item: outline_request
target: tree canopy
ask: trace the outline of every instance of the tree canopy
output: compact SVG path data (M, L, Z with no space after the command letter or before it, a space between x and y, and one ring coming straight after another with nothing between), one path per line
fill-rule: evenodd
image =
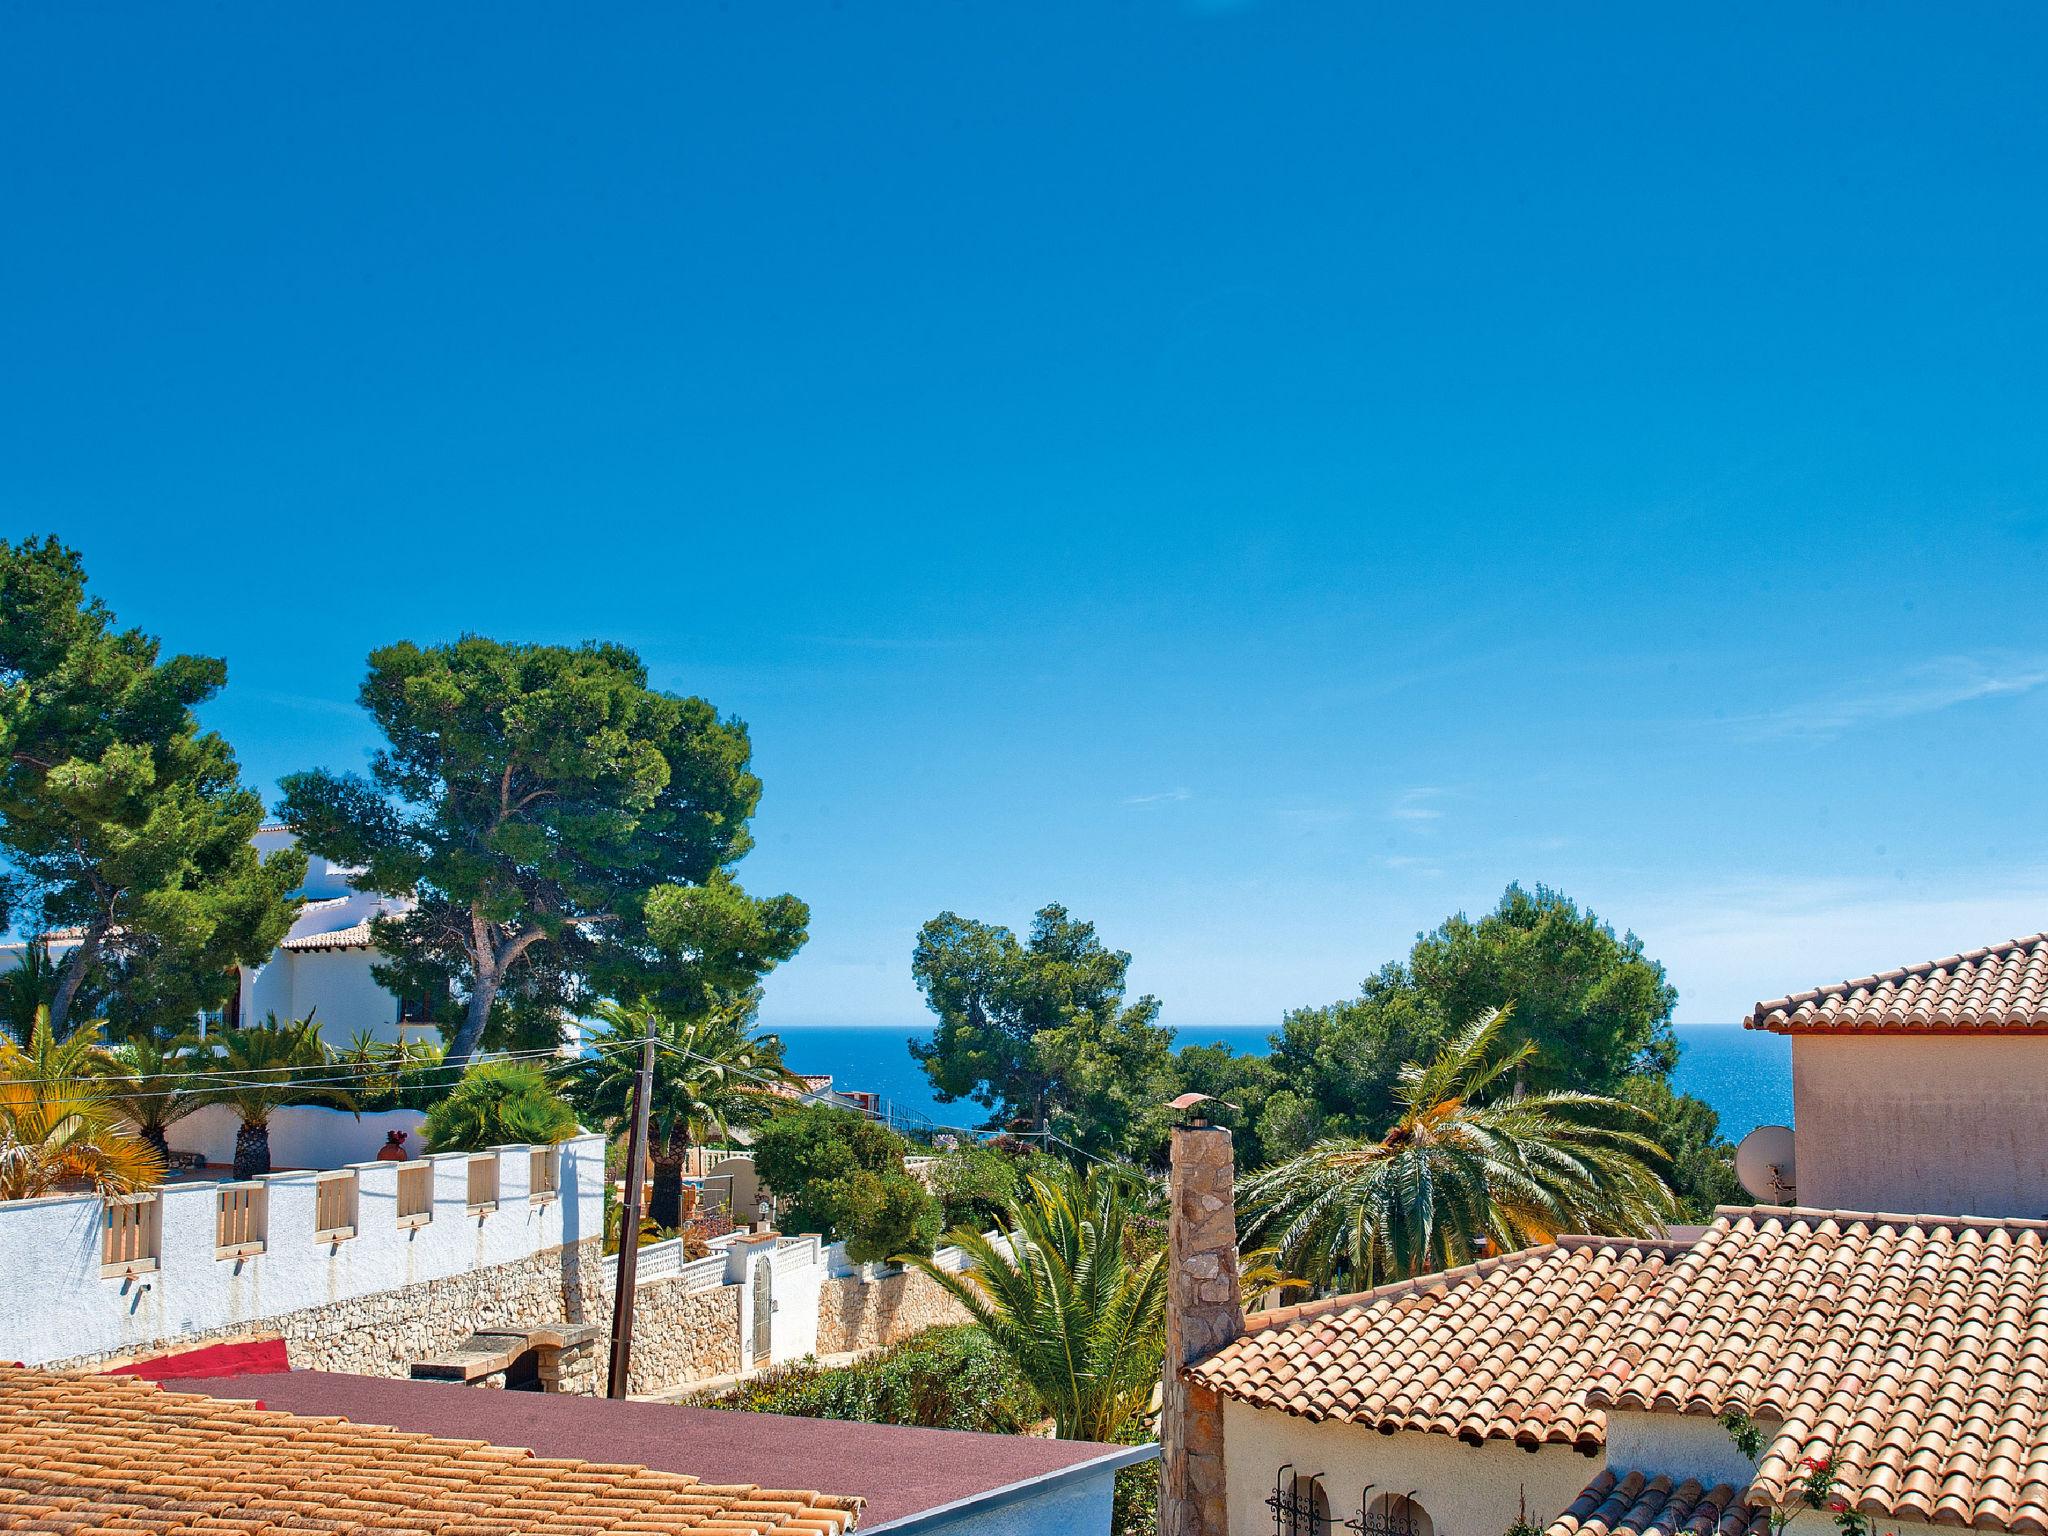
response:
M227 670L219 659L182 654L162 659L157 638L119 627L104 603L88 594L80 555L51 537L0 544L0 853L8 867L0 891L0 918L37 933L74 928L77 942L58 950L49 1006L53 1035L60 1040L75 1026L84 997L100 998L111 1030L185 1027L199 1011L220 1005L237 984L236 964L259 964L286 934L297 908L290 894L304 878L304 854L285 850L260 859L250 842L264 815L260 798L240 783L237 761L221 736L201 729L194 711L223 687Z
M1509 1043L1508 1014L1490 1009L1457 1031L1429 1061L1405 1064L1398 1075L1393 1122L1377 1138L1334 1138L1242 1182L1239 1227L1246 1246L1273 1244L1280 1268L1322 1289L1365 1288L1472 1261L1484 1239L1496 1253L1552 1240L1563 1231L1592 1231L1624 1236L1657 1234L1674 1213L1672 1198L1661 1177L1667 1166L1645 1111L1615 1098L1575 1091L1516 1092L1512 1080L1537 1052L1533 1042Z
M467 1062L499 1012L552 1021L598 997L645 998L687 1013L743 993L805 941L809 909L792 895L753 899L734 880L731 869L753 844L747 827L761 794L745 725L702 700L651 689L641 659L623 645L517 645L469 635L447 646L390 645L372 653L360 698L385 737L367 776L314 770L285 778L283 817L310 850L361 870L364 887L417 901L414 909L376 921L381 983L401 993L434 982L457 985L466 996L464 1017L449 1044L448 1061Z
M1274 1063L1281 1077L1306 1102L1318 1132L1336 1135L1372 1134L1391 1110L1397 1078L1405 1062L1429 1058L1456 1031L1492 1009L1511 1008L1502 1039L1510 1046L1530 1045L1517 1070L1517 1086L1534 1091L1570 1089L1613 1095L1633 1076L1667 1074L1677 1058L1670 1022L1676 992L1633 934L1617 935L1611 926L1558 891L1510 885L1495 908L1475 921L1460 912L1418 937L1406 960L1387 963L1365 981L1355 999L1290 1011L1275 1042Z
M1211 1047L1184 1047L1174 1057L1170 1088L1205 1091L1240 1106L1233 1116L1246 1169L1299 1156L1321 1140L1375 1139L1399 1111L1401 1074L1408 1063L1430 1060L1461 1030L1494 1009L1507 1009L1500 1048L1516 1052L1515 1085L1528 1093L1585 1092L1621 1099L1646 1111L1680 1210L1696 1220L1718 1204L1745 1199L1732 1175L1732 1153L1709 1106L1670 1087L1677 1051L1670 1021L1677 994L1634 934L1623 934L1555 889L1510 885L1494 908L1475 920L1461 913L1418 936L1407 958L1380 966L1350 999L1289 1011L1265 1060ZM1151 1114L1135 1150L1155 1162L1163 1155L1162 1119Z
M906 1141L886 1127L853 1112L811 1103L782 1109L756 1133L752 1153L762 1181L786 1204L783 1219L794 1229L846 1241L848 1257L859 1263L884 1260L908 1253L930 1253L942 1225L941 1203L905 1168Z
M1127 1003L1124 990L1130 955L1104 947L1092 923L1075 920L1055 903L1037 912L1028 938L1021 942L1010 929L944 912L921 928L913 956L913 976L940 1022L931 1042L911 1045L943 1103L968 1098L992 1111L995 1122L1048 1130L1091 1151L1121 1146L1167 1062L1171 1032L1157 1024L1160 1002L1148 995Z

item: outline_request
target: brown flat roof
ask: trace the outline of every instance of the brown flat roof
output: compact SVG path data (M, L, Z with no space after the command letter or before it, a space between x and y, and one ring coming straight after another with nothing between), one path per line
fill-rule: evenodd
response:
M314 1371L180 1380L175 1389L230 1399L259 1399L268 1407L302 1414L341 1415L360 1423L528 1448L543 1456L634 1464L712 1482L817 1488L866 1500L859 1524L865 1529L1131 1450L1104 1444L865 1424L576 1396L490 1390L449 1383L365 1377Z

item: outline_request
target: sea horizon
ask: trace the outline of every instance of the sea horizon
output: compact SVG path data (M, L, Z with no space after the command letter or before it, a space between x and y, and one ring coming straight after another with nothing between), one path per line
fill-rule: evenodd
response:
M972 1101L940 1102L907 1047L910 1040L929 1039L936 1025L928 1020L915 1023L830 1024L808 1023L775 1025L768 1031L783 1036L788 1064L797 1072L832 1075L836 1088L878 1093L895 1116L974 1130L987 1113ZM1722 1134L1734 1142L1760 1124L1792 1124L1792 1106L1789 1039L1773 1034L1743 1030L1738 1021L1674 1024L1681 1052L1673 1086L1706 1101L1720 1117ZM1276 1024L1174 1026L1175 1045L1222 1043L1247 1054L1265 1054ZM894 1037L903 1043L893 1050L883 1043Z

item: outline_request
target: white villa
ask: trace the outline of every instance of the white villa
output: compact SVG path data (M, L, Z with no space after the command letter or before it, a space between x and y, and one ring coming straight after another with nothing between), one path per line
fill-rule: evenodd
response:
M450 1017L446 1000L423 996L400 998L379 985L371 971L379 957L371 944L370 923L380 913L405 911L410 902L356 889L351 882L358 872L312 855L301 891L306 900L286 937L262 964L241 969L240 986L221 1011L203 1023L233 1027L243 1022L258 1022L273 1012L282 1020L314 1016L326 1043L339 1047L361 1033L383 1044L410 1038L435 1039L435 1020ZM294 836L282 826L265 826L252 841L264 855L290 845ZM59 957L77 943L77 933L61 929L43 941ZM0 944L0 973L18 965L26 943Z
M2048 1132L2048 936L2037 936L1761 1004L1747 1023L1794 1039L1796 1153L1785 1181L1805 1204L1724 1208L1710 1226L1646 1241L1580 1236L1407 1283L1244 1317L1217 1203L1228 1200L1228 1132L1199 1124L1175 1132L1167 1406L1170 1425L1161 1530L1186 1536L1500 1536L1522 1519L1549 1536L1764 1536L1777 1514L1794 1536L1823 1536L1847 1514L1876 1536L1926 1536L1956 1528L2048 1534L2048 1221ZM1761 1455L1745 1456L1718 1417L1745 1414L1761 1434ZM1817 1510L1803 1496L1813 1463L1830 1463L1837 1479Z
M306 901L287 936L263 964L242 970L240 989L227 1010L223 1023L256 1022L273 1012L281 1019L315 1017L328 1044L339 1045L361 1032L383 1043L414 1037L435 1038L434 1018L448 1019L448 1002L424 996L401 998L379 986L370 969L379 957L371 944L370 921L380 914L406 910L409 901L357 890L350 883L357 872L311 855L303 890ZM264 854L289 845L293 835L282 827L264 827L253 841Z

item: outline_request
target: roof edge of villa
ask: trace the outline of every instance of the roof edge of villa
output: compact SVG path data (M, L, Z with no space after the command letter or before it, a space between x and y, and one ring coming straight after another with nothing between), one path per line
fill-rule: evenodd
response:
M1538 1260L1551 1252L1581 1248L1608 1247L1627 1249L1653 1249L1676 1255L1690 1249L1693 1240L1668 1237L1619 1237L1596 1234L1560 1234L1555 1239L1455 1267L1348 1293L1246 1314L1244 1335L1267 1332L1298 1322L1367 1304L1444 1290L1475 1277Z

